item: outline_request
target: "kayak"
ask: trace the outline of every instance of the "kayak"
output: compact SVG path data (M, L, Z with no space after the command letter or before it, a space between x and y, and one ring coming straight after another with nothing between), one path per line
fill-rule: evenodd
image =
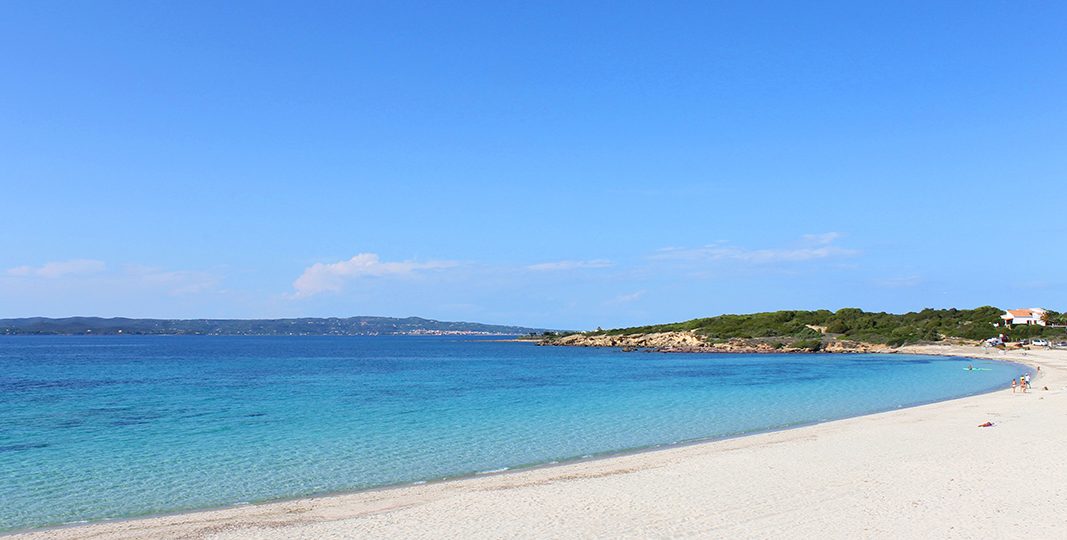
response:
M961 368L967 371L990 371L993 369L989 368Z

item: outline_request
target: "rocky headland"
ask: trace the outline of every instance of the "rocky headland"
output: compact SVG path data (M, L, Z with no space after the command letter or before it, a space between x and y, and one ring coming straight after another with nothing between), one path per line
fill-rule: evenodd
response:
M607 347L633 351L710 353L810 353L817 352L840 353L885 353L896 352L897 348L886 345L831 338L819 340L773 339L775 338L709 340L692 331L624 334L582 333L559 336L544 336L538 338L538 345L550 346Z

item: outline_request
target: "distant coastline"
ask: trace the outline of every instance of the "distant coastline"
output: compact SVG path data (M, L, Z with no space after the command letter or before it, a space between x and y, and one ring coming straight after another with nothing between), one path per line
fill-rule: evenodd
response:
M453 335L498 336L539 334L552 331L547 329L468 322L441 321L416 317L398 318L370 316L357 316L344 318L234 319L154 319L83 317L53 318L40 317L0 319L0 335L187 335L252 336L363 336L386 335Z

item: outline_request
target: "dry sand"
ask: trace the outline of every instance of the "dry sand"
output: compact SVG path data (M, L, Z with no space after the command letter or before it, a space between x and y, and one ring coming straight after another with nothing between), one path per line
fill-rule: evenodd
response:
M1042 366L1031 393L1012 395L1011 390L773 433L546 468L425 485L45 531L13 538L138 538L286 539L353 538L645 538L649 537L822 538L1067 538L1067 351L1031 351L1027 353L987 353L974 348L925 347L908 351L1010 359ZM976 427L987 420L996 423L991 429Z

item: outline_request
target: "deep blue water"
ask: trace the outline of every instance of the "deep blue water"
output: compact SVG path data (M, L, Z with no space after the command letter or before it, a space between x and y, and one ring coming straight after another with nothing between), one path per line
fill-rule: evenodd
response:
M0 531L80 521L133 516L406 483L551 462L693 440L726 437L873 412L982 392L1001 386L1026 370L1022 366L988 361L901 355L762 355L621 353L617 350L549 347L450 337L0 337ZM969 362L991 371L964 371Z

